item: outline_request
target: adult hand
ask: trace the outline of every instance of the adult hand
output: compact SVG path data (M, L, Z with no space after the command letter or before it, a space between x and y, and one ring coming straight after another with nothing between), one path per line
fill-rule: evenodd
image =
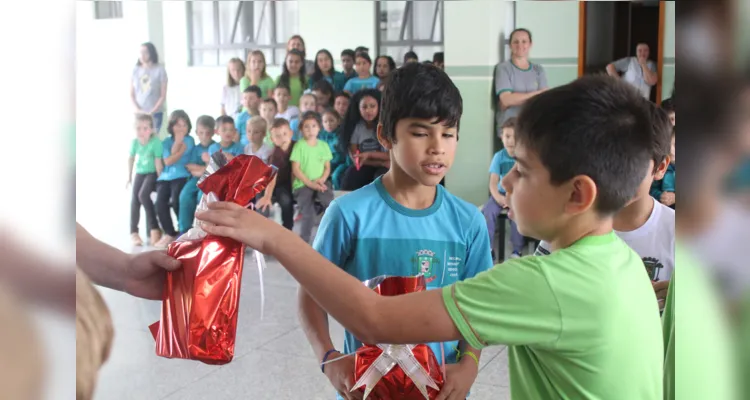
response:
M354 399L359 400L363 398L363 394L358 391L350 392L355 382L354 379L355 361L354 357L347 357L325 365L324 370L326 376L339 395L345 399L350 400ZM333 359L341 356L339 352L334 352L329 357Z
M164 288L164 282L167 271L173 271L181 267L181 263L176 259L169 256L163 251L151 251L129 255L124 271L121 271L123 281L122 290L134 296L154 300L161 300Z

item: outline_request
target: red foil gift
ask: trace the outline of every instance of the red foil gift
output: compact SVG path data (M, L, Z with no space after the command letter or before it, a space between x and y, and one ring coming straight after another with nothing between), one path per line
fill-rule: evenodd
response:
M242 272L245 259L245 245L233 239L208 235L197 226L168 246L168 254L182 262L182 268L167 274L160 321L151 325L150 329L155 339L157 355L168 358L178 358L198 360L208 364L225 364L233 360ZM209 201L231 201L246 207L261 190L275 177L276 169L267 165L255 156L239 155L227 163L222 153L218 152L213 155L207 173L197 185L205 193L198 209L203 209Z
M383 344L373 345L365 344L357 350L355 358L355 389L363 393L365 399L386 400L396 399L413 400L435 399L443 385L444 380L440 366L431 348L425 344L411 345L397 345ZM367 286L384 296L394 296L426 290L424 276L414 277L378 277L365 282Z

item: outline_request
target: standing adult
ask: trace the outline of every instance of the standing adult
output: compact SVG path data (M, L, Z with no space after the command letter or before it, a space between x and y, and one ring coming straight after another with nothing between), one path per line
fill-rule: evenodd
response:
M531 63L528 58L532 43L532 34L528 29L518 28L510 33L510 43L511 55L510 59L499 64L495 71L495 93L498 98L496 117L499 137L501 133L500 127L507 119L517 116L524 102L534 96L548 89L546 73L540 64Z
M132 71L130 96L136 113L152 114L154 121L154 126L157 132L160 130L163 121L164 103L166 98L168 81L166 72L163 65L159 64L158 54L154 45L149 42L141 44L139 60Z
M636 48L636 57L626 57L613 62L607 65L606 70L610 76L620 77L622 72L622 78L635 87L646 99L650 98L651 89L658 81L656 63L648 59L650 50L648 45L644 43L639 43Z
M306 58L306 46L303 38L299 35L294 35L288 40L287 47L287 52L292 51L290 50L295 49L302 52L305 65L306 76L310 76L314 72L315 62Z

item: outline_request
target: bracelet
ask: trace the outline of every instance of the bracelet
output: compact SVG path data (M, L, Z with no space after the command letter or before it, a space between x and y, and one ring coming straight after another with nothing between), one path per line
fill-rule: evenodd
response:
M479 364L479 361L477 355L472 352L468 351L463 352L463 353L457 348L456 347L457 355L457 361L460 361L463 357L468 355L471 358L476 362L478 368Z
M336 352L338 351L334 348L335 349L331 349L326 352L321 362L321 372L323 372L324 374L325 363L328 358L332 353Z

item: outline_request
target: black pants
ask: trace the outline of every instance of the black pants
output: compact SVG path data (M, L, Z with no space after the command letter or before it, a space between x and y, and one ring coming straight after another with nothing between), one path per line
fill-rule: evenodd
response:
M281 214L283 226L292 231L294 224L294 203L291 186L278 186L274 189L273 198L273 202L277 202L281 209Z
M140 218L140 209L142 205L146 215L147 230L150 232L153 229L159 229L154 204L151 199L151 194L155 189L157 176L156 173L151 173L147 174L136 174L134 180L132 189L131 210L131 216L130 225L131 233L139 233L138 225Z
M157 181L157 191L156 210L158 219L162 229L168 236L176 237L178 233L175 230L170 212L170 205L174 211L175 215L179 215L179 196L188 178L180 178L168 181Z
M345 191L353 191L361 188L373 182L378 177L386 173L388 169L384 167L362 166L358 171L355 166L350 166L344 174L341 184L341 189Z

